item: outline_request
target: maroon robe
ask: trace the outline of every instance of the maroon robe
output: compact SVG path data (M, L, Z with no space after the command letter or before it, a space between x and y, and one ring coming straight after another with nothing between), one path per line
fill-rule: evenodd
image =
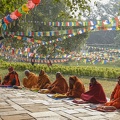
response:
M89 87L91 88L89 88L90 90L84 93L82 93L81 98L82 100L92 103L106 103L107 102L105 93L100 83L97 82L97 83Z

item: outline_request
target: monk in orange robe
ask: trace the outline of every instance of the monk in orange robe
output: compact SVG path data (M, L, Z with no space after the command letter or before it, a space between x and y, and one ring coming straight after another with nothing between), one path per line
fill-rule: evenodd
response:
M65 79L61 74L62 73L58 72L56 74L56 80L49 86L48 87L49 92L52 93L57 93L64 94L68 91L68 87L67 83Z
M23 86L27 88L32 88L32 86L36 85L38 81L38 76L28 70L25 70L25 74L27 78L23 78Z
M83 83L82 82L79 78L75 76L71 76L69 79L69 92L68 90L67 95L68 97L79 98L81 97L81 94L85 92L85 88Z
M110 102L105 103L105 106L113 106L118 109L120 109L120 75L118 78L118 82L113 91L110 98Z
M8 86L12 86L17 85L15 86L20 86L20 83L18 75L16 71L14 71L13 67L9 67L8 70L9 71L8 75L5 76L3 80L2 85Z
M38 81L36 85L31 87L33 88L30 90L38 90L43 89L47 89L47 87L51 84L50 80L48 76L45 72L46 71L41 70L38 77Z
M90 82L89 91L86 92L81 94L81 99L87 102L94 103L106 103L107 99L106 101L106 96L104 91L100 83L98 83L94 77L92 78L91 78Z

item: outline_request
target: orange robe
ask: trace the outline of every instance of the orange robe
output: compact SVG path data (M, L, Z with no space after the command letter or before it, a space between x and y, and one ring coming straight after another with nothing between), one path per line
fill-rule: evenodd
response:
M67 92L68 90L68 85L64 77L62 75L54 81L48 88L51 94L52 93L58 93L63 94Z
M105 103L105 106L113 106L117 108L118 109L120 109L120 85L118 83L115 88L114 89L114 90L111 95L110 102Z
M30 88L35 85L37 84L38 80L38 76L31 72L30 72L29 76L27 78L23 78L23 83L24 87Z
M82 93L86 92L85 91L85 89L84 85L80 79L79 79L75 76L71 76L72 80L73 78L75 82L74 85L69 84L71 85L69 85L70 88L68 92L68 96L70 96L76 98L80 98Z
M51 83L49 78L47 74L42 70L41 69L42 73L38 76L38 80L37 85L33 86L32 88L44 89L48 89L47 88L50 84Z
M14 85L19 86L20 86L20 83L19 78L17 72L13 71L11 72L9 72L8 75L7 74L4 78L4 80L2 84L3 85L13 86L12 83L13 79L15 79L15 81L16 81Z

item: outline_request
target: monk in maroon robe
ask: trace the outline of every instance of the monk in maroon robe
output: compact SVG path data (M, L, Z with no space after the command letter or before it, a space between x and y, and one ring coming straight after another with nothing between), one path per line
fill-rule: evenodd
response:
M96 110L101 111L108 112L112 112L118 109L120 109L120 75L118 78L118 82L115 87L111 95L110 100L111 101L107 102L102 106L98 106L96 109Z
M93 103L97 103L95 104L100 103L106 103L107 102L105 93L100 83L98 83L94 77L92 78L91 78L90 82L89 91L86 92L81 94L81 99L87 102Z

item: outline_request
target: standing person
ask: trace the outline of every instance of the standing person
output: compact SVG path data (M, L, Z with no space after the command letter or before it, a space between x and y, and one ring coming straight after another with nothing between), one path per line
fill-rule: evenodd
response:
M34 55L32 58L31 56L31 64L34 65L35 61Z
M52 93L57 93L64 94L68 91L68 87L67 83L65 79L60 72L57 72L56 75L56 80L49 86L48 87L49 92Z
M75 76L71 76L70 78L69 76L69 91L67 93L68 98L69 97L76 98L80 98L81 96L81 94L85 92L85 88L83 83L82 82L79 78Z
M14 86L12 85L20 86L20 81L19 80L18 73L15 71L14 71L13 67L9 67L8 69L9 73L4 77L2 84L3 85Z
M51 60L49 58L47 61L47 65L48 67L52 66Z
M97 82L97 81L94 77L92 78L91 78L89 87L89 91L86 92L81 94L81 99L87 102L92 103L106 103L107 102L105 93L101 84Z
M50 56L49 54L46 58L47 64L48 67L52 66L51 59L50 61Z
M47 89L47 87L51 84L50 80L48 76L45 72L44 70L41 70L38 77L38 81L36 85L31 87L33 88L30 90L38 90L43 89Z
M24 70L26 71L24 72L26 77L22 79L24 80L21 82L23 82L23 86L27 88L32 88L32 86L36 85L38 81L38 76L28 70Z

